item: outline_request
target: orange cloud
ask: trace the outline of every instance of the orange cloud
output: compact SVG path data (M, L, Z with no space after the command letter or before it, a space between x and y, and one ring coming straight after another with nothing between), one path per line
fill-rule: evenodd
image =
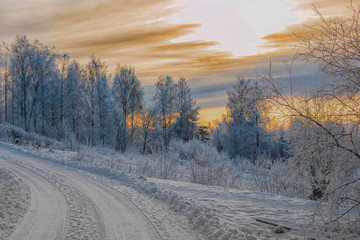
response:
M278 49L287 49L291 52L295 46L299 46L301 43L301 37L308 36L314 34L314 31L310 28L313 26L320 23L320 19L314 8L316 8L325 18L330 17L350 17L351 11L348 10L352 6L356 8L360 4L360 0L347 1L341 0L293 0L297 5L293 11L297 11L302 12L302 15L306 17L305 20L297 24L287 26L286 28L279 32L274 33L263 37L262 39L266 40L265 48Z
M274 59L281 55L290 53L280 49L274 52L254 56L242 57L236 57L231 54L233 53L210 49L218 42L204 40L198 41L177 42L176 39L194 32L200 28L201 24L179 24L169 21L169 16L181 9L170 5L174 2L170 0L157 0L153 1L141 0L110 0L98 2L98 1L63 8L54 14L52 43L60 49L68 51L76 57L83 59L83 63L87 61L90 53L94 52L110 65L110 70L118 63L135 65L138 73L145 85L154 84L160 74L171 74L177 77L184 76L190 78L208 78L209 84L220 82L231 82L246 69L253 72L255 65L268 64L270 57ZM275 48L280 47L285 38L291 38L290 33L286 36L274 35L265 37L270 47Z
M117 63L135 65L144 84L154 84L160 74L171 74L177 77L181 76L190 77L216 75L222 75L221 81L226 81L225 73L237 71L241 68L251 65L256 58L264 59L264 56L247 58L236 58L229 52L218 51L208 49L218 44L217 42L203 40L201 41L175 42L176 39L194 32L202 25L198 24L177 24L169 22L161 16L168 16L179 9L170 6L171 1L167 0L147 1L143 0L131 1L122 1L110 0L105 2L87 3L64 9L54 15L52 43L59 48L67 51L81 58L86 62L90 53L94 52L109 64L110 68ZM233 81L237 74L231 73L232 77L228 81Z
M352 5L356 7L358 6L360 1L356 0L293 0L297 5L294 10L299 11L308 12L310 15L313 14L313 8L314 6L322 11L323 14L329 16L346 16L348 13L348 7L352 2Z
M200 26L197 24L190 24L188 25L183 25L167 27L161 27L154 29L141 29L131 30L124 32L105 34L100 36L96 35L89 37L86 36L81 38L74 39L71 41L66 42L61 45L65 48L77 50L78 49L86 50L91 49L96 49L100 51L100 53L105 52L103 51L109 52L124 48L156 44L159 44L163 42L166 42L170 39L176 38L183 35L193 32L193 29Z
M190 51L190 52L195 49L201 49L217 45L218 44L217 42L197 41L189 41L191 42L187 42L173 43L164 45L153 47L152 46L151 51L156 52L163 52L161 51L171 52L186 51L186 52Z

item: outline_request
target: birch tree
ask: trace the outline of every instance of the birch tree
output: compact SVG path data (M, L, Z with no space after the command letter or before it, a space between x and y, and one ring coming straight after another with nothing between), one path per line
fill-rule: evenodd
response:
M42 130L44 130L45 102L46 81L50 79L54 73L55 61L57 54L53 52L51 48L37 41L30 43L25 36L21 36L19 35L11 46L11 58L10 63L11 79L13 83L11 90L12 94L16 99L20 109L20 125L27 131L29 131L33 120L33 128L37 127L37 118L35 115L39 116L41 122ZM37 114L38 109L41 113Z
M178 137L184 141L188 141L194 138L195 134L197 130L197 118L199 107L196 107L196 101L192 98L191 89L188 83L185 78L181 78L177 84L176 105L176 110L177 114L176 121L174 126L174 130Z
M107 78L106 73L106 66L104 62L103 62L93 54L90 58L90 62L85 66L85 75L83 87L82 91L85 110L86 116L86 123L88 126L88 140L90 144L94 145L98 143L99 126L97 125L100 123L99 118L99 114L101 110L99 112L99 97L103 97L101 93L100 96L98 90L100 90L98 81L103 81ZM100 126L101 129L105 126Z
M11 94L9 90L9 87L11 83L10 78L10 71L9 67L10 59L10 51L8 46L6 43L2 43L0 47L0 51L1 55L0 60L0 66L2 82L3 89L4 113L4 121L7 123L11 122L10 119L11 119L9 115L10 111L9 106L9 101L11 98Z
M161 135L162 146L167 150L169 146L170 140L173 134L176 114L176 85L173 81L172 76L160 76L158 81L156 84L156 92L154 98L153 97L154 104L157 108L157 119L160 126L160 130L159 134Z
M65 82L69 66L70 62L70 58L68 54L66 52L59 57L57 64L60 77L60 97L59 95L60 101L60 122L62 123L64 119L64 115L65 95Z
M118 124L117 129L116 140L117 138L116 148L122 151L126 151L128 143L128 141L131 146L134 142L135 124L135 118L137 114L139 114L142 108L143 101L143 97L144 93L140 82L135 73L134 67L126 66L121 66L118 64L114 75L113 92L113 97L117 106L119 113L117 119ZM130 134L127 132L130 127Z

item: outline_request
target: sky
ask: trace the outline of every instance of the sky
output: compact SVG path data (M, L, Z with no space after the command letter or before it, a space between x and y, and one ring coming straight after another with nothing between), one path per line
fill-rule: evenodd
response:
M0 41L13 42L17 34L25 34L31 40L37 39L45 43L56 47L57 51L65 51L84 64L89 60L89 56L94 53L107 63L109 72L113 71L117 63L134 66L145 90L145 100L150 101L155 89L154 85L160 75L172 75L176 80L183 76L189 80L194 97L201 108L200 115L200 122L204 123L221 117L225 112L225 106L227 98L226 91L232 88L238 76L253 78L256 72L266 71L271 60L273 68L282 74L283 70L282 61L295 53L294 46L299 44L298 36L311 34L311 30L304 25L313 25L319 20L313 9L314 5L326 16L345 16L348 12L346 6L350 3L345 0L141 0L0 0ZM313 66L304 67L299 63L296 76L306 78L317 71ZM354 1L353 5L358 6L360 0Z

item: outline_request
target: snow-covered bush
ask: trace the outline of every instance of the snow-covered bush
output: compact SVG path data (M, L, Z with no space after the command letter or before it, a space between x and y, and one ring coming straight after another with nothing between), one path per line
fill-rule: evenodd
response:
M228 179L228 173L227 171L231 163L226 155L219 153L216 148L208 144L196 139L183 143L177 141L172 143L171 149L179 154L180 158L189 162L188 166L190 167L191 177L191 181L195 183L205 184L210 185L227 186Z
M173 152L167 152L158 154L160 153L142 157L137 161L137 172L144 176L172 180L177 180L179 174L181 174L179 167L179 163L180 163L178 154Z
M9 124L0 124L0 137L1 141L13 143L19 145L30 145L36 147L52 148L61 149L65 149L66 147L64 143L57 141L53 139L42 136L35 133L31 133L27 132L20 128Z
M169 152L171 153L166 153L156 158L155 162L157 166L159 172L157 174L159 178L164 179L175 179L177 178L179 162L179 158L178 154Z
M310 187L306 183L305 178L295 173L295 169L288 162L280 160L274 160L264 155L260 155L255 161L255 163L250 163L246 165L246 171L251 174L252 179L251 184L252 190L261 192L265 192L279 194L284 196L305 198L308 196Z
M79 149L80 145L78 141L77 142L76 137L74 133L71 128L70 128L68 123L64 122L63 122L58 125L60 125L57 130L59 136L57 138L58 140L60 136L61 141L65 144L67 148L72 150Z
M301 176L310 190L305 197L315 200L319 202L319 206L316 214L321 217L328 227L337 230L357 231L360 217L359 210L360 188L359 154L358 152L360 140L357 130L352 130L358 128L358 124L344 124L333 121L322 122L322 128L310 121L299 118L293 122L289 131L289 138L292 144L292 156L289 160L293 166L294 174Z

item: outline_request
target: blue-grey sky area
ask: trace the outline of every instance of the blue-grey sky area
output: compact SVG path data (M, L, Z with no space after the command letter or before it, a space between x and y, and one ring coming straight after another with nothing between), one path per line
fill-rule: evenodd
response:
M204 121L219 118L224 111L226 100L226 91L232 87L238 76L254 78L256 69L260 73L266 71L271 60L273 70L285 79L286 74L281 62L295 53L294 46L299 44L299 40L294 33L300 36L313 33L305 25L313 25L319 20L312 8L313 4L326 16L345 16L348 12L346 7L351 1L337 0L152 0L1 0L0 5L0 41L11 43L18 34L25 34L31 40L37 39L46 44L54 46L61 52L65 51L84 64L89 60L89 56L94 53L108 64L109 73L113 71L117 63L134 66L145 90L145 99L150 101L159 75L172 75L175 80L185 76L190 82L193 94L202 110L201 114ZM302 67L303 63L295 63L294 75L314 83L319 81L315 66ZM353 5L358 6L360 0L354 0Z

